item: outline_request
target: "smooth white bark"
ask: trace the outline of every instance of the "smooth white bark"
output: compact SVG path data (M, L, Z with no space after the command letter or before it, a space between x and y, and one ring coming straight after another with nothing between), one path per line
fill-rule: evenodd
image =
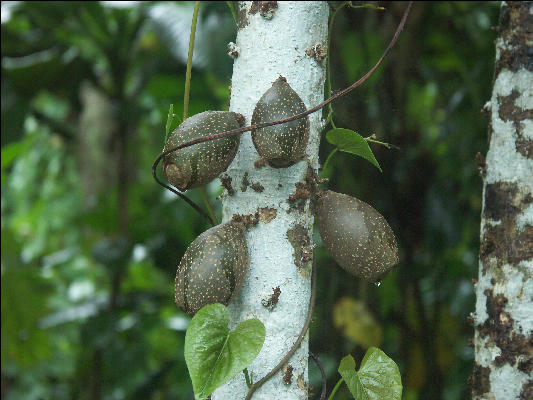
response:
M312 216L307 202L303 213L289 206L288 198L296 192L296 183L305 181L308 163L304 160L289 168L275 169L268 166L256 169L253 164L259 157L252 143L250 132L242 135L238 154L226 173L235 192L231 197L226 190L222 197L224 222L236 214L253 214L267 207L270 214L262 213L263 217L275 213L275 218L268 222L262 222L248 230L247 239L252 261L244 286L235 301L229 306L232 327L243 320L255 317L260 319L266 327L266 338L262 351L248 369L256 382L273 368L292 346L301 330L307 315L310 292L310 262L300 269L294 263L294 249L287 237L287 231L299 224L307 230L312 241ZM243 114L249 125L256 102L280 75L285 77L290 85L300 96L308 108L322 102L325 76L325 62L316 60L308 56L305 51L318 44L327 47L328 8L327 2L311 2L281 1L270 20L259 13L249 14L251 2L240 2L241 14L245 12L248 24L239 30L236 41L239 54L234 63L230 110ZM291 385L284 383L280 372L261 387L254 395L253 399L307 399L308 342L307 338L289 362L293 369ZM236 378L213 393L213 399L244 399L247 389L243 374L239 374ZM311 129L307 155L315 169L318 164L319 133L324 123L319 112L310 116ZM262 303L279 285L281 292L277 305L270 311ZM242 184L246 173L249 185Z

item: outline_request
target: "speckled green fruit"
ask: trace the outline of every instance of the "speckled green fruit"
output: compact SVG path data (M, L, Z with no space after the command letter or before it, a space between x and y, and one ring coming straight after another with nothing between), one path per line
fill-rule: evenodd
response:
M229 304L242 287L250 262L243 224L231 221L211 228L203 233L193 241L186 251L178 267L175 282L175 302L183 311L192 316L205 305L216 303Z
M202 186L208 183L225 171L235 156L240 142L240 136L236 135L201 143L175 151L164 157L163 162L164 173L168 181L181 191ZM174 130L168 138L164 150L168 150L173 147L196 139L238 128L244 124L244 116L228 111L207 111L195 115L187 119Z
M379 281L399 262L397 245L394 233L382 215L369 205L362 201L350 196L330 191L318 193L316 203L316 219L321 237L329 253L339 265L352 274L371 282Z
M259 155L271 166L275 168L282 168L290 166L302 159L308 142L310 126L309 118L307 116L291 122L253 130L251 134L254 145ZM284 77L279 77L263 95L257 103L252 116L252 125L274 121L293 116L306 110L305 104L295 91L291 88Z

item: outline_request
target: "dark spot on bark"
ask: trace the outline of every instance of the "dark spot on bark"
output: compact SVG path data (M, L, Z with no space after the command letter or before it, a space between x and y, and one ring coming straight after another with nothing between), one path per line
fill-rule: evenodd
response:
M292 383L293 367L289 364L283 368L283 381L286 385L290 385Z
M248 172L245 172L244 176L243 177L241 187L241 191L244 192L248 189L247 188L250 184L250 182L248 178Z
M255 14L259 11L261 16L267 19L272 19L274 15L275 11L278 7L278 1L253 1L248 14Z
M254 168L261 168L267 165L267 161L265 159L261 158L254 162Z
M246 228L257 225L259 221L259 213L257 212L254 214L249 214L245 215L235 214L232 216L232 220L236 222L239 222L244 224Z
M310 277L310 272L307 268L303 268L312 260L312 248L309 235L307 229L301 225L297 224L292 228L287 231L286 236L293 248L293 257L294 263L297 267L300 274L305 277Z
M500 267L505 264L515 265L522 261L531 259L533 256L533 226L528 224L523 231L518 231L514 223L510 224L508 220L503 220L500 225L486 227L481 245L480 257L483 263L483 272L486 272L489 258L496 262L496 266Z
M277 215L277 210L273 208L270 208L266 207L264 208L260 208L258 212L259 214L259 220L263 223L268 223L275 219Z
M268 298L262 300L262 305L270 311L272 311L277 304L281 293L280 287L278 286L275 288L271 288L273 289L273 293L268 296Z
M325 182L320 179L314 169L309 165L308 168L305 179L305 183L299 182L295 183L296 191L294 194L289 196L287 200L290 205L289 211L295 209L302 213L305 211L305 206L308 199L313 197L317 191L317 184Z
M480 251L480 257L483 263L483 269L485 273L488 265L488 258L493 258L498 267L506 263L514 265L521 261L533 258L533 225L527 225L523 230L519 230L516 225L516 216L524 210L533 200L531 193L525 193L515 183L503 182L497 182L485 186L485 198L484 217L488 220L499 221L498 225L489 223L485 226Z
M507 96L498 96L498 102L499 106L498 111L499 117L504 121L512 121L514 126L517 131L522 131L521 121L532 118L532 110L525 110L515 105L516 99L520 96L520 92L514 88L513 91Z
M477 165L478 165L479 169L480 176L484 177L485 176L487 171L487 167L485 159L481 152L478 152L475 157Z
M251 188L256 192L260 193L264 191L264 187L259 183L258 182L251 184Z
M507 96L498 96L499 110L499 117L504 121L512 121L514 127L517 134L517 139L515 143L516 150L526 158L533 158L533 142L531 139L523 137L523 132L524 124L521 122L527 119L533 119L533 109L527 109L525 110L515 105L515 101L521 94L515 89Z
M533 398L533 379L527 381L522 387L519 398L519 400L529 400Z
M232 178L227 175L224 175L220 177L222 186L226 189L229 196L233 196L235 192L231 184L232 180Z
M519 357L524 369L531 368L531 364L533 359L533 333L529 338L514 329L514 320L510 314L505 310L508 300L504 295L500 294L494 295L490 289L486 289L484 293L486 296L486 309L488 314L488 318L483 324L478 327L478 332L481 338L487 338L487 345L493 344L500 348L500 354L495 358L494 363L497 367L501 367L506 363L514 367Z
M491 391L490 383L490 368L481 366L477 363L475 363L472 375L469 378L469 382L472 388L473 397L480 396Z
M306 185L300 182L295 183L296 188L296 192L292 195L289 196L288 201L291 206L291 208L295 208L299 211L303 213L307 199L309 199L311 194L309 190Z
M497 220L495 221L501 220L506 217L514 217L521 211L520 204L514 204L518 191L518 187L515 183L501 182L497 182L492 184L487 184L485 188L485 202L484 217L488 219Z
M246 9L245 7L238 7L238 13L237 24L239 29L241 29L247 26L249 23L247 16Z
M519 136L515 143L516 150L523 156L527 158L533 159L533 140L525 138L521 136Z
M530 26L533 26L533 16L530 12L530 2L505 2L502 6L500 15L499 32L503 42L500 52L500 58L496 61L495 70L496 77L503 68L515 72L523 68L529 70L533 70L533 48L530 44L533 40L533 31Z
M530 359L523 360L518 363L518 370L519 370L527 374L531 374L533 371L533 358L528 358Z
M315 61L320 62L326 58L327 54L327 53L322 44L318 43L305 51L306 55L310 57L311 58L315 59Z

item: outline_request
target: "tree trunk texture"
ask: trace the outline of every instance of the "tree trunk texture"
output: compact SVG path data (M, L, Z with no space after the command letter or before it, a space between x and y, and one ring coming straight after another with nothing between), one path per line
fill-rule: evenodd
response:
M533 197L533 58L532 54L533 34L533 2L502 2L496 52L494 83L491 101L485 106L490 115L489 136L489 148L485 163L481 161L481 172L484 178L479 277L476 286L476 309L473 319L475 330L475 364L471 379L473 399L509 400L514 399L533 399Z
M278 363L292 346L303 327L308 311L311 284L313 218L309 210L309 203L304 194L309 162L316 170L318 163L319 134L324 125L320 112L310 115L310 138L306 153L308 158L288 168L276 169L255 164L259 159L249 133L242 134L240 147L235 159L221 179L226 189L222 196L224 221L230 220L234 214L258 216L260 222L247 231L247 240L251 258L251 265L241 292L229 306L232 328L243 320L255 317L261 320L266 328L266 340L260 353L248 369L255 383ZM312 49L319 45L326 50L329 8L326 2L285 1L281 2L239 2L238 22L239 28L233 54L236 58L233 71L230 110L243 114L249 125L257 101L281 74L309 108L323 101L326 66L323 58L313 56ZM287 368L279 372L254 393L253 399L307 399L308 341L307 337L289 362ZM236 378L213 393L213 400L244 399L248 390L243 374L239 374Z

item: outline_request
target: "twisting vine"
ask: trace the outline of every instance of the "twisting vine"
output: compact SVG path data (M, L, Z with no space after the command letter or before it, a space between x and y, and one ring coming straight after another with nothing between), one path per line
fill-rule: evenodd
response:
M342 97L361 85L368 79L381 64L396 43L403 29L413 2L411 1L408 5L391 41L380 58L376 63L365 75L348 87L325 100L321 103L305 111L286 118L275 121L258 124L226 131L216 134L195 139L190 141L173 147L160 153L153 163L152 170L152 174L157 183L181 197L198 212L211 223L215 225L215 221L193 202L184 195L162 182L157 176L157 168L161 160L166 156L175 151L201 143L222 138L241 134L245 132L289 122L302 118L319 110Z

